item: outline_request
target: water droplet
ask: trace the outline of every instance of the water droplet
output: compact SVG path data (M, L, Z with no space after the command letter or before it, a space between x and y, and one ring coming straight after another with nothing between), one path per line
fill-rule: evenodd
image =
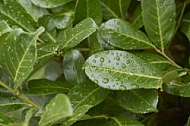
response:
M97 56L99 55L95 55L95 58L99 57Z
M142 67L141 72L144 72L144 68L143 69Z
M109 78L104 78L102 82L105 84L107 84L109 82Z
M93 59L93 62L96 63L96 61L97 60Z
M122 67L122 68L126 68L126 66L123 62Z
M119 61L120 59L120 57L118 56L116 56L116 60Z
M126 63L129 64L130 62L130 60L127 60Z
M126 86L122 85L118 88L121 90L127 90Z
M107 51L105 51L105 54L108 55L110 53Z
M100 59L100 62L104 62L104 58L102 56Z

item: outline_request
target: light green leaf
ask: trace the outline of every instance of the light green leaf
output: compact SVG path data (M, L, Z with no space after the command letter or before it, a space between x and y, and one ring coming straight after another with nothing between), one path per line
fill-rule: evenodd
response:
M118 19L112 19L108 21L107 21L102 28L100 32L101 35L104 40L108 43L115 47L121 48L124 49L144 49L151 48L152 44L148 38L144 33L137 29L131 24L128 22L124 20Z
M65 79L72 84L76 85L77 84L82 82L85 81L86 77L86 76L83 70L82 69L83 63L84 65L85 60L82 54L77 50L71 50L67 51L64 55L63 62L63 72L65 76Z
M0 19L3 20L7 21L7 23L11 26L16 26L23 29L23 30L28 31L35 31L37 28L37 24L33 18L31 16L20 3L15 0L10 0L7 2L8 1L0 2Z
M13 29L9 27L7 23L3 20L1 21L0 22L0 36L1 36L6 33L9 32L11 32Z
M45 29L41 27L35 32L31 33L27 33L23 31L20 29L16 29L11 32L7 37L4 43L2 51L4 53L0 54L0 61L3 68L11 77L13 80L15 84L14 87L17 88L18 88L27 77L33 69L33 66L35 63L37 55L36 48L36 41L38 37L44 30Z
M40 7L45 8L52 8L60 6L65 4L71 1L72 0L31 0L33 4L34 4Z
M27 112L25 116L25 119L23 123L21 124L24 126L29 126L30 119L31 119L35 111L35 108L30 108Z
M69 30L65 30L61 33L59 34L58 38L60 46L59 49L68 49L73 47L77 45L83 40L89 36L96 31L98 27L97 26L95 22L91 18L87 18L85 19L79 23L73 28Z
M143 9L142 13L145 29L148 35L154 44L159 47L163 52L165 47L168 44L174 31L175 25L176 11L175 0L142 0L142 9Z
M75 15L75 23L78 23L86 18L90 17L91 18L96 22L96 24L100 25L102 21L102 10L101 5L99 1L100 0L78 0L76 4Z
M136 90L122 91L124 92L118 91L116 93L115 98L119 105L126 109L127 110L129 110L135 113L144 113L155 112L159 111L157 109L158 99L158 95L156 90L148 90L142 89L138 89Z
M156 68L147 62L134 55L130 53L125 51L109 50L107 51L103 51L90 56L86 61L84 65L85 72L90 79L101 87L113 90L124 90L133 89L144 88L148 89L150 88L154 88L156 89L161 87L161 78L162 76L160 71Z
M143 124L134 119L130 118L126 116L120 116L116 117L112 117L111 120L112 121L109 121L102 126L143 126Z
M190 12L186 13L188 14L185 14L184 18L183 16L182 23L181 30L188 38L190 42Z
M143 22L142 13L142 9L140 5L138 6L137 6L130 21L135 27L139 29L140 28L143 26Z
M45 126L53 124L58 121L67 117L71 116L73 112L72 109L70 101L68 97L64 94L59 94L55 96L45 107L45 109L42 115L41 114L41 118L39 124L41 126Z
M69 126L75 122L79 119L91 108L102 102L107 96L109 93L109 91L101 88L90 81L86 81L86 82L76 85L73 89L71 89L69 93L69 97L71 101L73 109L73 115L70 117L64 122L64 126Z
M132 0L101 0L101 2L103 9L103 16L105 20L108 20L112 18L120 18L125 19L125 13L127 12L129 5L131 1Z

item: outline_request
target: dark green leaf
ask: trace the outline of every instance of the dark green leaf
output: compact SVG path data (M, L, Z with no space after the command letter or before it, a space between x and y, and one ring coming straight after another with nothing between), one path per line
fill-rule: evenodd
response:
M75 14L75 23L78 23L86 18L90 17L91 18L99 25L101 24L102 20L102 13L101 6L99 0L78 0L76 5Z
M104 120L100 119L94 119L92 120L79 121L73 124L72 126L102 126L104 122L105 123L106 122L105 118Z
M0 36L8 32L11 32L12 30L13 29L9 27L7 23L3 20L1 21L0 22Z
M181 30L188 38L190 42L190 12L188 13L183 17L182 22Z
M130 22L137 28L139 29L140 28L144 25L143 24L142 11L141 6L140 5L136 7L135 12L134 12Z
M104 19L108 20L112 18L120 18L125 19L125 14L127 11L131 0L101 0L101 2L103 9L103 15Z
M158 99L158 95L156 90L151 90L140 89L136 90L132 90L119 92L119 91L116 92L116 96L115 98L119 105L120 105L127 110L129 110L135 113L144 113L155 112L159 111L157 109Z
M59 119L63 119L72 115L73 111L72 110L71 104L69 99L66 95L62 94L59 94L55 96L45 107L45 109L42 115L41 114L41 119L39 123L40 126L45 126L55 123L55 122L61 120Z
M71 1L72 0L31 0L32 2L33 3L38 6L44 8L52 8L60 6L65 4Z
M73 111L73 115L67 119L64 123L64 126L69 126L75 122L79 119L91 108L102 102L107 96L109 92L108 90L103 89L100 87L96 85L90 81L86 81L86 82L77 85L72 89L71 89L69 93L69 97L70 99L74 110Z
M165 46L168 44L174 31L175 25L176 11L175 0L142 0L142 9L143 9L142 13L144 24L146 31L153 43L157 46L163 51L164 51Z
M44 30L43 28L39 28L36 32L31 33L27 33L23 31L20 29L16 29L11 32L6 39L4 43L2 51L4 53L0 54L0 56L1 64L3 68L10 76L13 80L15 84L14 87L17 88L18 88L27 77L33 69L33 66L35 63L37 55L36 48L36 41L38 37Z
M0 125L3 126L9 126L13 125L14 121L13 119L7 116L6 116L2 113L0 113Z
M128 22L124 20L118 19L114 19L107 21L103 26L100 32L101 35L104 40L107 40L105 41L113 46L123 49L144 49L151 48L152 44L148 38L144 33L137 29L131 24Z
M147 62L132 54L124 51L110 50L109 51L105 51L97 53L89 57L86 61L84 65L85 72L90 79L97 84L102 87L107 88L113 90L126 90L130 89L147 88L160 88L161 80L161 72L153 66Z
M69 50L71 51L67 51L64 55L63 62L63 70L66 80L71 83L75 85L76 84L83 82L86 78L86 76L83 70L82 69L83 63L84 65L85 60L82 54L77 50Z

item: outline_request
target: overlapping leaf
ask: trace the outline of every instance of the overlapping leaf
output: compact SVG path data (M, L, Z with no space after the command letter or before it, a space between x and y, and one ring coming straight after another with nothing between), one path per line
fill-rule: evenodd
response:
M174 31L175 25L176 11L175 0L169 0L171 1L165 0L142 0L142 5L143 13L142 11L143 20L145 28L146 31L153 43L157 46L163 51L165 47L169 42Z
M121 92L117 91L116 94L115 98L119 105L123 106L122 107L135 113L144 113L155 112L159 111L157 109L158 99L158 95L156 90L151 90L140 89L136 90L133 90Z
M134 55L130 53L125 51L109 50L107 51L103 51L90 56L86 61L84 65L85 72L90 79L101 87L106 88L113 90L126 90L130 89L147 88L160 88L161 84L161 78L162 76L160 71L153 66L147 62Z
M188 38L190 42L190 12L188 13L183 17L182 22L181 30Z
M150 41L146 35L142 32L133 26L133 25L126 21L119 19L111 19L105 23L101 29L100 33L102 38L108 43L115 47L117 47L123 49L144 49L151 48L152 45Z
M72 0L31 0L33 4L34 4L40 7L45 8L52 8L60 6L65 4L71 1Z
M9 27L7 23L3 20L1 21L0 22L0 36L8 32L12 31L12 28Z
M136 7L135 12L134 12L132 17L130 21L135 27L139 29L140 28L144 25L143 24L142 11L141 6L140 5Z
M36 46L36 41L38 37L44 30L44 28L39 28L36 32L30 33L23 32L21 29L16 29L12 31L6 39L4 43L2 51L4 53L0 54L0 56L1 64L3 68L10 76L13 80L15 84L14 87L17 88L18 88L27 77L33 69L33 66L35 63L37 55Z

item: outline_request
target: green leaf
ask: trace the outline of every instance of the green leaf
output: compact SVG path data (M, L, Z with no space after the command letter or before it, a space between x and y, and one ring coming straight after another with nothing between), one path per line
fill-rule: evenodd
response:
M67 117L71 116L73 112L72 109L70 101L68 97L64 94L59 94L55 96L45 107L45 109L42 115L41 114L41 118L39 124L41 126L43 126L50 125L58 121Z
M161 72L153 66L147 62L134 55L130 53L125 51L109 50L107 51L103 51L90 56L86 61L84 65L85 72L90 79L101 87L113 90L125 90L132 89L145 88L147 89L152 88L156 88L154 89L160 88L161 80Z
M142 32L134 27L133 25L126 21L121 19L112 19L108 21L107 21L102 28L100 32L101 35L104 40L108 43L115 47L117 47L123 49L144 49L151 48L152 44L146 35Z
M119 105L120 105L127 110L129 110L135 113L144 113L155 112L159 111L157 109L158 99L158 95L156 90L148 90L142 89L138 89L136 90L132 90L119 92L118 90L116 93L115 98Z
M0 22L0 36L2 36L4 34L12 31L12 28L9 27L7 23L3 20L1 21Z
M172 81L172 82L165 84L163 84L163 90L170 94L179 96L184 97L190 97L190 83L186 84L182 83L178 81Z
M101 5L99 1L100 0L78 0L76 4L75 15L75 23L78 23L86 18L90 17L91 18L96 22L96 24L100 25L102 21L102 10Z
M31 0L33 4L34 4L40 7L45 8L52 8L60 6L65 4L71 1L72 0Z
M0 54L0 58L1 64L4 70L10 75L13 80L15 84L14 87L17 88L18 88L27 77L33 69L33 65L35 64L36 56L37 58L36 45L36 41L38 37L44 30L45 29L41 27L35 32L31 33L27 33L23 31L20 29L16 29L11 32L7 37L4 43L2 51L4 53Z
M109 91L101 88L90 81L86 81L86 82L76 85L73 89L70 90L69 95L68 95L71 101L71 102L73 109L73 115L67 119L64 123L64 126L69 126L75 122L79 119L91 108L97 105L103 101L106 98L109 93Z
M9 0L8 2L6 1L0 3L0 19L3 20L7 21L7 23L11 26L16 26L21 28L27 31L35 31L37 27L37 25L35 21L31 16L20 3L15 0Z
M27 89L26 93L29 94L33 94L35 95L44 94L42 95L53 94L67 92L69 91L70 86L68 84L61 81L53 81L45 79L40 79L36 80L32 80L28 82Z
M125 19L125 14L127 11L131 0L101 0L101 2L103 9L103 16L105 20L108 20L112 18L120 18Z
M121 116L117 117L113 117L112 116L111 121L109 121L102 126L143 126L143 124L134 119L130 118L126 116Z
M98 28L96 24L93 20L94 19L88 18L85 19L79 23L73 28L69 30L67 30L61 31L63 32L59 34L58 38L60 46L59 49L68 49L73 47L77 45L83 40L89 36L96 31L97 27Z
M86 77L86 76L83 70L82 69L83 63L84 65L85 60L82 54L77 50L71 50L67 51L64 55L63 62L63 72L67 81L75 85L84 81L85 81Z
M27 112L25 116L25 119L23 123L21 124L24 126L29 126L30 119L31 119L35 111L35 109L34 108L30 108Z
M0 119L0 125L3 126L12 126L14 122L15 121L11 118L7 116L6 116L2 113L0 113L0 117L1 121Z
M140 4L139 6L137 6L130 21L135 27L139 29L140 28L143 26L142 10Z
M169 0L171 1L165 0L142 0L142 9L143 9L142 13L145 29L148 35L154 44L159 47L163 52L165 47L168 44L174 31L175 25L176 11L175 0Z
M181 30L188 38L190 42L190 12L186 13L188 14L185 14L184 18L183 16L182 23Z

